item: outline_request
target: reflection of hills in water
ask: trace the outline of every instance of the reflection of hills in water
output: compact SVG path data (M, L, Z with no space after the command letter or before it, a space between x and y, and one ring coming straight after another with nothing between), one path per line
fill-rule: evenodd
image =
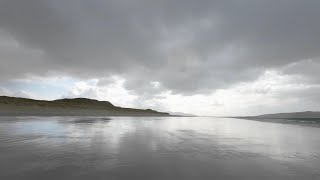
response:
M276 122L282 123L299 124L309 124L320 125L320 118L246 118L249 119L257 120L261 121Z
M300 118L296 119L293 118L289 119L283 119L286 120L287 122L298 123L320 123L320 119L318 118Z
M115 106L111 103L107 101L101 101L90 99L83 98L65 99L61 99L52 101L36 100L24 98L9 97L5 96L0 96L0 115L5 116L170 116L170 113L159 112L149 109L142 109L124 108Z
M86 123L90 124L92 123L107 122L111 122L109 121L113 119L109 118L97 118L91 117L93 118L81 118L77 119L77 118L73 120L67 122L72 123L77 123L75 124L80 123Z

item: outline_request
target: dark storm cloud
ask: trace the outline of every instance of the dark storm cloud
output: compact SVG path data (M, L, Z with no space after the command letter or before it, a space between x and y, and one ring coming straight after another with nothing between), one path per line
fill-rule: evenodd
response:
M228 1L222 0L161 0L157 1L143 0L90 0L1 0L0 5L0 40L6 40L1 43L0 56L1 60L0 68L1 78L11 78L20 77L26 74L41 75L45 73L60 73L83 78L92 77L104 78L110 75L120 75L126 79L125 87L148 94L168 89L176 93L185 93L206 92L218 88L222 88L240 82L253 80L268 68L282 67L306 59L312 59L317 64L320 53L320 1L282 0L267 0L263 1L251 0L232 0ZM153 82L161 82L159 87L150 88ZM300 69L298 74L305 74L307 70Z

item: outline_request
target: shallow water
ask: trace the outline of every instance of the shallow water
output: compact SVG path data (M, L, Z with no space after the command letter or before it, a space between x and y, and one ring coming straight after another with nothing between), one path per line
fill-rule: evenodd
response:
M0 179L33 179L93 179L168 180L203 179L241 179L245 180L256 179L262 180L289 179L320 179L320 128L236 119L200 117L113 117L109 118L85 117L0 117Z

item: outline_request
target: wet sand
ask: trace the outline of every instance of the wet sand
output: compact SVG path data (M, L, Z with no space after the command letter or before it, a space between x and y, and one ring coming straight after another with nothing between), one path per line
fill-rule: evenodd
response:
M320 179L320 128L274 123L269 123L236 119L200 117L66 117L0 117L0 166L1 170L0 179L67 179L124 179L137 180L146 179L150 180L205 179L229 179L242 180L258 179L262 180L311 179Z

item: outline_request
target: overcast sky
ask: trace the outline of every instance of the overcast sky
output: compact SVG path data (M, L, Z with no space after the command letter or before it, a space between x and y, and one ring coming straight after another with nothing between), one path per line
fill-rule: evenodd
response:
M251 115L267 113L314 110L320 110L320 0L314 0L103 0L0 0L0 95L5 95L44 99L53 99L67 97L84 97L110 101L115 105L140 108L151 108L162 111L185 112L200 115Z

